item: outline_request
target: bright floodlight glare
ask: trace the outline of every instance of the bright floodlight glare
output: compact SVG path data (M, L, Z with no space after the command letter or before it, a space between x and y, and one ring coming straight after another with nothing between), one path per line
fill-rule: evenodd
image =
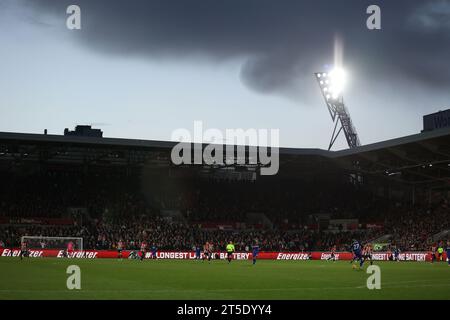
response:
M335 68L329 73L329 77L331 82L330 91L332 94L333 99L337 99L342 93L346 80L346 76L345 71L341 68Z
M325 96L326 100L337 101L342 97L343 90L346 82L346 72L341 68L337 67L327 73L316 73L316 76L319 83L322 91Z

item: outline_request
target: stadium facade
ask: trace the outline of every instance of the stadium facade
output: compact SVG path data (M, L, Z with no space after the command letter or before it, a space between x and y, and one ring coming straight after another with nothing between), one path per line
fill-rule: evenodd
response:
M428 131L413 135L339 151L331 151L315 149L280 148L280 171L276 177L259 176L260 165L236 164L222 166L218 165L172 165L170 153L176 142L78 136L74 135L54 135L0 132L0 171L37 168L41 170L47 166L73 166L85 170L90 167L101 168L107 167L125 171L142 170L177 176L210 176L240 179L291 179L324 176L337 174L354 180L355 183L368 184L378 184L378 187L387 187L409 192L412 200L416 192L443 191L448 193L450 181L450 128L443 128L438 130Z

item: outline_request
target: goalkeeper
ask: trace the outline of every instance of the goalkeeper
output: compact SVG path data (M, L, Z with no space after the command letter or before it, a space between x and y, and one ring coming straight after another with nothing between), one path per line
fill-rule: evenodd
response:
M235 247L231 240L226 247L227 255L227 259L229 263L231 262L233 253L235 252Z

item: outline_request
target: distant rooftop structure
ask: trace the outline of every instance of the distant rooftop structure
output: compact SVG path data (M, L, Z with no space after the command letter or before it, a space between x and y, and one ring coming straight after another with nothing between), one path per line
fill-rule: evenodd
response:
M432 114L426 115L423 118L423 126L424 126L423 130L424 132L442 129L445 128L450 128L450 109L445 110L437 112Z
M102 138L103 136L103 132L99 129L94 129L89 125L77 125L74 131L70 131L67 127L64 131L64 136L72 136L85 137L89 137Z

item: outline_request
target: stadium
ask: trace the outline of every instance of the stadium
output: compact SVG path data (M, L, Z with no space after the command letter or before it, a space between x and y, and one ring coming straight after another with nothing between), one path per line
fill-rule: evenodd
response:
M348 312L340 301L337 309L313 307L298 300L346 300L351 311L355 300L450 300L450 71L449 58L450 0L361 1L239 0L62 0L0 1L0 119L0 304L5 300L145 300L138 303L94 306L104 319L106 310L126 312L126 316L147 316L157 308L167 315L209 317L212 306L231 306L228 315L272 315L283 311ZM39 301L35 308L11 305L3 309L53 311L54 302ZM83 304L69 304L59 315L65 316ZM402 308L395 304L396 311L417 310L416 306ZM425 308L431 313L443 306Z
M3 184L1 193L0 262L7 275L2 273L1 299L20 298L84 299L113 298L158 299L188 299L241 298L245 299L422 298L449 299L447 257L438 253L439 248L446 248L450 230L448 215L450 132L448 127L341 151L329 151L318 149L279 149L280 169L276 176L260 176L260 165L173 165L170 158L173 142L103 138L88 126L80 126L74 131L66 130L65 135L0 133L0 166ZM354 239L373 245L372 259L383 269L383 291L374 293L365 287L366 272L352 272L349 262L352 258L350 245ZM62 291L66 274L56 271L70 264L81 265L85 279L81 292ZM232 282L219 281L232 268L239 268L240 275ZM226 246L230 240L236 245L231 262L227 262ZM260 248L257 264L252 265L252 248L256 241ZM25 238L28 254L20 258L20 245ZM210 243L210 258L205 256L204 243ZM73 252L67 252L67 243L74 243ZM141 251L142 242L148 243L148 249ZM423 287L434 289L424 296ZM119 241L124 251L118 256ZM248 279L243 287L241 277ZM114 274L124 272L118 279ZM399 257L393 254L399 248ZM328 275L329 284L323 284Z

